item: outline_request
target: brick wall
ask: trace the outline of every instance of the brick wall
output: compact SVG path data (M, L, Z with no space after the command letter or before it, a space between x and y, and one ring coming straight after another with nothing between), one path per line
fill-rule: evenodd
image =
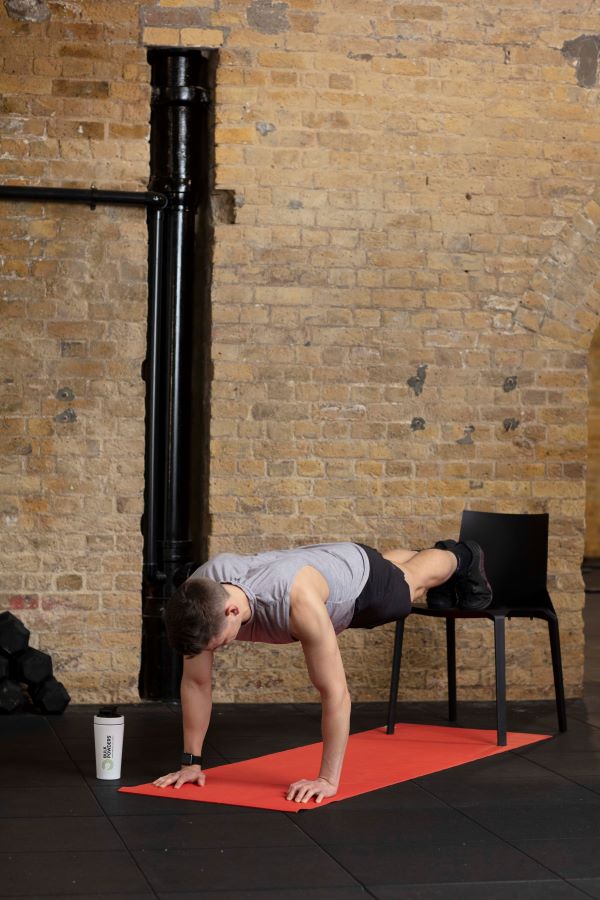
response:
M586 49L600 28L587 3L503 1L492 11L462 3L251 2L216 4L177 0L142 5L86 2L50 3L45 21L24 22L2 15L2 31L13 47L2 77L7 137L0 172L4 182L140 187L147 181L146 134L148 90L143 44L220 47L216 112L216 188L235 192L236 223L217 225L213 282L214 372L211 433L211 552L350 538L385 547L423 546L456 533L462 508L551 513L551 590L560 615L569 695L580 693L583 648L581 562L584 534L588 346L598 318L597 275L598 177L597 75ZM2 227L6 233L3 376L7 399L4 514L8 567L4 602L19 608L44 648L59 648L63 679L77 698L133 697L137 669L143 421L139 367L144 350L144 227L140 214L10 206ZM216 699L314 700L298 648L238 647L218 659ZM379 699L386 693L392 631L342 635L342 649L354 698ZM516 622L508 630L510 696L550 696L550 670L543 629ZM444 686L442 634L425 623L409 623L403 696L437 698ZM492 668L480 664L491 643L487 628L470 625L460 633L460 695L491 697ZM71 386L76 422L54 420L64 410L55 392ZM33 329L38 346L31 359L22 353Z
M600 329L594 333L589 355L589 369L588 458L586 484L586 510L585 553L587 557L600 558Z
M146 277L146 228L144 211L52 204L1 202L2 265L1 358L1 510L3 553L0 608L12 608L32 630L32 642L52 654L55 671L76 700L136 697L139 659L141 534L144 453L142 361L145 355ZM144 189L147 182L147 128L149 93L144 49L139 46L137 12L124 3L103 6L104 18L95 17L95 4L58 4L44 22L24 22L8 18L3 8L0 23L6 53L0 87L3 97L2 183L133 189Z

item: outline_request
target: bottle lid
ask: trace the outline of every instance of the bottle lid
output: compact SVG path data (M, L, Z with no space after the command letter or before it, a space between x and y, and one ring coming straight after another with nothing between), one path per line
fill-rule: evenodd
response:
M114 718L119 717L118 709L116 705L107 705L99 708L97 715L99 717Z

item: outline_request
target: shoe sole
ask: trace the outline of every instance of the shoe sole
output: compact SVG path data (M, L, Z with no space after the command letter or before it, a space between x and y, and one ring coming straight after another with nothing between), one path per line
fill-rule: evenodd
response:
M484 551L480 546L474 542L469 541L465 542L475 557L474 545L478 555L478 571L482 584L486 587L489 592L489 597L477 601L469 600L461 602L460 596L458 602L458 607L462 609L477 611L488 608L493 603L493 594L491 586L485 574L484 563Z

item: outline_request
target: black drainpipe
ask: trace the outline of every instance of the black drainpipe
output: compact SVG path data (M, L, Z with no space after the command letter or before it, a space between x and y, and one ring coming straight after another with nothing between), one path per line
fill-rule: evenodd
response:
M207 391L197 386L206 382L209 340L208 294L212 239L208 213L211 165L210 112L215 58L211 52L153 48L147 53L152 72L150 188L169 198L160 228L150 228L150 247L162 248L162 271L148 323L146 448L146 498L143 522L144 548L142 654L138 691L143 699L178 699L182 660L168 647L162 617L164 606L174 589L205 555L205 504Z

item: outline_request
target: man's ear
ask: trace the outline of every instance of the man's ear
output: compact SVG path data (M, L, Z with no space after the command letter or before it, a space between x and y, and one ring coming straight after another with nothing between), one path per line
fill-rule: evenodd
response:
M227 616L231 614L238 615L240 612L239 606L235 602L231 602L226 605L225 610L225 615Z

